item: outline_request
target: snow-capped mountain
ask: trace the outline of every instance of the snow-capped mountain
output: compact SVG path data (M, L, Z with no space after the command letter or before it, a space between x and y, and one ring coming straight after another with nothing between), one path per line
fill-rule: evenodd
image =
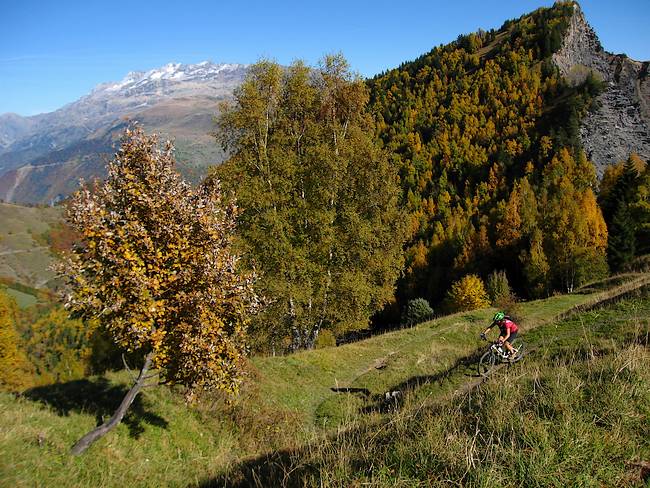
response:
M165 136L176 140L183 157L198 157L191 163L194 168L220 162L223 156L208 134L212 129L212 118L217 112L219 100L230 97L235 87L241 84L248 66L240 64L221 64L205 61L197 64L170 63L157 69L130 72L121 81L102 83L85 96L53 112L29 117L21 117L14 114L0 115L0 199L18 202L45 203L67 194L75 188L79 175L86 178L103 175L103 161L113 152L116 138L125 124L124 119L139 120L147 129L159 131Z
M246 65L236 64L216 64L209 61L204 61L197 64L190 64L170 63L160 68L151 70L146 72L136 71L128 73L124 79L117 83L107 83L100 85L93 90L92 95L104 94L108 96L118 93L124 96L129 96L135 94L148 93L157 94L164 93L169 94L179 87L180 83L193 81L202 82L225 79L230 75L237 74L246 69Z

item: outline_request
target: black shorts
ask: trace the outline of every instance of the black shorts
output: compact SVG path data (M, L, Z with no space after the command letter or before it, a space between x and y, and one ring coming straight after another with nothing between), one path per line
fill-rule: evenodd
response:
M509 342L512 346L512 342L516 339L518 332L518 331L516 332L512 332L506 341L507 342Z

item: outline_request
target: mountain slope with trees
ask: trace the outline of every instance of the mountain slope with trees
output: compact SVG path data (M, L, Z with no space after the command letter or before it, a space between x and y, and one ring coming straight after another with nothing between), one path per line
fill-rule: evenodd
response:
M453 281L471 272L485 277L493 270L505 269L518 294L526 296L542 296L554 290L570 291L579 284L606 273L607 229L595 197L596 179L594 168L582 149L578 131L582 119L603 87L596 76L590 73L580 84L571 84L562 77L551 57L560 48L576 7L572 2L558 2L551 8L539 10L504 24L498 31L484 31L462 36L447 46L438 47L419 58L369 80L371 107L378 119L378 136L401 175L403 205L409 213L411 239L407 251L407 272L400 284L400 300L421 296L437 303Z

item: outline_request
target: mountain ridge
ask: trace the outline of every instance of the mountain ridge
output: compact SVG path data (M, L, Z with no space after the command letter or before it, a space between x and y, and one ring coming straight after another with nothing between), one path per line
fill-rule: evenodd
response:
M224 155L208 135L212 130L212 117L216 115L218 102L231 96L233 89L244 79L247 65L204 61L196 64L171 63L146 71L130 71L119 81L100 83L89 93L53 112L26 117L15 114L0 114L0 199L24 203L53 203L73 191L79 176L104 176L103 162L114 152L119 135L116 131L126 118L140 121L146 129L159 132L165 137L175 140L181 147L179 162L181 171L195 180L205 174L204 166L221 163ZM624 55L614 55L604 50L594 30L587 22L579 5L572 3L574 10L559 50L553 54L553 61L564 77L574 84L581 83L590 72L605 83L605 90L598 96L594 106L580 121L580 139L587 155L594 163L600 176L606 166L625 159L633 151L645 159L650 159L650 83L648 79L649 62L635 61ZM93 148L97 153L80 153L83 147ZM74 159L65 160L61 157L68 153L77 155ZM503 24L513 25L515 20Z
M158 131L165 137L175 140L180 147L179 156L180 170L192 179L198 179L206 171L197 169L221 162L224 154L211 139L212 118L217 112L218 102L231 96L234 88L243 80L248 66L241 64L220 64L206 61L196 64L169 63L153 70L129 72L121 81L98 84L91 92L53 112L26 117L15 114L0 114L0 200L25 203L53 203L76 189L78 177L103 176L105 161L115 150L125 119L138 120L147 130ZM82 152L83 147L91 148L93 152ZM71 159L62 158L67 153L72 154ZM85 168L78 174L80 163Z

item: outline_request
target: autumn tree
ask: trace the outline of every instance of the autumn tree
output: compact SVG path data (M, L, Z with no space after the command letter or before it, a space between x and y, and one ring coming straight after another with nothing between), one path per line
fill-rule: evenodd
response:
M580 84L569 84L560 74L552 60L575 11L570 2L558 2L551 8L544 8L507 23L488 37L479 33L461 37L455 42L435 48L418 58L368 80L371 97L370 107L379 120L377 136L390 153L401 177L402 201L409 214L410 239L406 251L406 271L397 292L401 305L420 295L434 301L442 300L453 279L473 272L485 277L492 269L505 269L517 293L543 295L555 289L566 289L586 277L590 261L600 273L604 265L603 236L598 225L598 213L585 195L595 187L592 171L580 162L568 161L579 169L565 173L561 166L568 160L562 152L580 160L580 120L592 104L601 86L592 76ZM555 173L562 174L560 183L568 192L554 188ZM568 254L561 248L564 237L573 240ZM573 197L577 203L562 212L561 206ZM583 214L589 222L578 222Z
M453 283L447 295L447 306L452 311L465 311L490 306L489 297L485 289L485 285L478 275L470 274Z
M80 378L93 372L91 365L91 355L93 351L93 342L95 331L94 321L86 321L70 319L68 312L62 307L55 307L29 324L24 330L25 342L25 351L36 369L40 382L51 382L68 381Z
M243 211L239 230L248 265L260 271L259 290L270 302L266 312L255 321L257 334L273 347L312 348L321 329L339 332L366 327L370 316L393 296L393 286L402 266L402 245L405 233L405 219L398 207L399 190L397 176L386 156L373 142L374 122L367 112L368 92L362 80L351 72L344 57L326 56L318 68L311 68L298 61L285 70L273 62L263 61L252 66L244 83L236 90L234 103L222 107L217 138L232 157L215 171L234 193Z
M64 260L58 272L68 285L66 307L79 318L94 318L120 348L143 358L140 371L118 409L109 420L80 439L72 449L72 454L79 454L120 422L136 396L144 387L157 384L177 384L186 386L189 395L198 390L209 389L236 390L240 381L240 361L245 351L244 337L248 313L257 304L252 288L252 276L238 273L238 257L232 250L232 236L238 211L234 203L223 203L218 180L213 180L194 189L184 182L174 170L173 146L168 142L161 148L157 136L148 136L137 126L126 131L119 151L108 167L108 179L95 189L82 189L73 196L68 206L67 222L82 240Z
M18 309L14 300L0 286L0 389L12 391L16 391L20 390L31 383L32 379L32 367L23 349L22 339L18 333L16 327Z
M544 250L549 262L553 264L550 271L553 278L566 292L572 292L574 287L591 279L601 277L607 273L606 253L608 233L604 219L592 189L595 184L595 170L582 151L575 159L567 149L562 149L544 169L542 188L541 207L545 209L539 226L544 230Z
M541 297L548 294L550 287L549 281L550 267L543 245L543 237L540 229L536 229L533 233L531 237L529 248L522 251L519 258L522 265L528 293L533 297Z

